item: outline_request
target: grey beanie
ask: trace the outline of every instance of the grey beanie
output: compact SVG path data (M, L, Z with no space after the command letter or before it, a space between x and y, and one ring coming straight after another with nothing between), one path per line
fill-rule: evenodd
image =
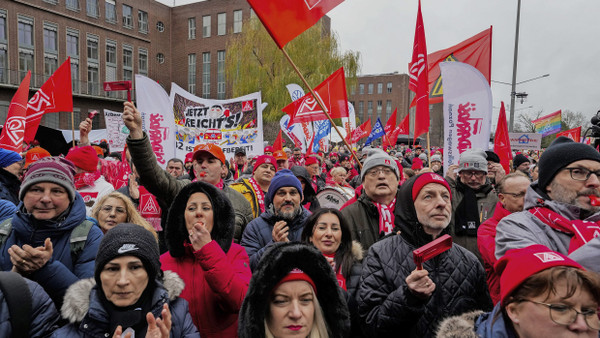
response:
M431 162L442 162L442 159L440 155L432 155L431 158Z
M483 150L476 148L463 152L460 156L459 163L459 167L458 171L469 170L481 171L488 172L487 165L487 155Z
M424 162L426 162L428 159L428 157L426 153L421 153L418 157Z
M361 173L361 180L363 180L367 172L372 168L379 166L384 166L388 167L393 170L397 178L401 177L400 176L398 167L396 162L393 158L383 151L375 151L368 156L364 162Z

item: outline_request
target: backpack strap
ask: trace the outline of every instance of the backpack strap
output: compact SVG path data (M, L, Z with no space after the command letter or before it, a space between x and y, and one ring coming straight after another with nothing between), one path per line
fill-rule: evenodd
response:
M12 218L9 218L0 223L0 248L4 245L12 230Z
M14 272L4 271L0 273L0 289L1 289L8 307L12 332L12 337L25 337L29 336L32 307L32 295L28 285L22 276Z
M70 243L71 255L73 264L75 264L76 260L83 250L89 233L94 224L91 220L86 219L80 224L72 230L70 238ZM1 224L0 227L1 230Z

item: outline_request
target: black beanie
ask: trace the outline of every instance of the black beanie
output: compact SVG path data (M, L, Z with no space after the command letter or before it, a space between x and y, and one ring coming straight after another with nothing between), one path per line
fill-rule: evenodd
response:
M513 159L513 168L515 169L520 165L527 162L530 163L530 161L527 157L522 154L517 154Z
M487 160L496 163L500 163L500 159L498 155L495 152L491 151L487 150L489 151L485 151L485 152L487 156Z
M561 169L574 162L581 160L591 160L600 162L600 153L590 146L582 143L577 143L566 137L560 136L553 141L547 149L541 156L539 162L539 173L538 186L545 192L547 186Z
M101 285L100 278L100 274L107 263L116 258L122 256L134 256L140 258L148 275L149 281L154 281L161 272L160 255L158 244L152 233L144 228L140 225L129 223L122 223L111 229L105 234L100 243L95 262L95 273L94 275L97 285Z

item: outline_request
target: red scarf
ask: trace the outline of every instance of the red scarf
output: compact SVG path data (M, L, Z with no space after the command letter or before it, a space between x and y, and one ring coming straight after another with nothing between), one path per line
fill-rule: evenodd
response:
M379 214L379 233L384 232L385 235L391 233L394 227L394 221L395 217L394 214L394 210L396 201L395 197L389 205L385 205L374 202L374 203L378 210Z
M162 211L154 195L148 192L146 188L142 186L139 186L139 191L140 195L139 200L138 210L143 218L147 220L154 228L155 230L159 232L163 230L161 226L161 217Z
M555 230L572 236L567 254L569 254L576 250L594 238L600 236L600 222L592 222L581 220L570 220L547 208L541 207L535 207L527 210L541 221Z
M219 179L221 180L216 184L214 186L221 190L223 190L225 185L224 186L224 182L223 179ZM198 181L198 177L197 177L193 179L192 182L196 182ZM206 183L208 183L207 181Z
M264 193L261 188L260 186L254 178L251 178L248 180L252 187L255 193L260 208L260 212L261 214L266 211L265 210L265 198Z
M336 275L336 278L338 282L338 284L343 290L347 291L346 280L344 276L342 275L341 271L341 267L337 267L337 271L335 271ZM323 253L323 254L326 258L330 258L332 261L335 257L335 253L333 254L327 254Z
M74 181L76 189L77 190L78 190L87 186L93 187L95 186L95 182L99 177L100 179L101 174L98 170L94 172L85 172L79 173L74 176Z

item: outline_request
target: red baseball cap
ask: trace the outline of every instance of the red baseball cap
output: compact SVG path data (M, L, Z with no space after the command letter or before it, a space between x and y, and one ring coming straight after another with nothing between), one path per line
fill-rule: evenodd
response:
M273 153L274 152L274 148L271 146L267 146L264 148L264 152L269 152Z
M198 145L194 148L194 152L192 158L192 160L196 160L199 155L204 152L209 154L221 161L222 165L226 163L226 158L222 149L218 145L210 143L206 143L208 144L202 144Z
M266 163L269 164L274 165L272 166L276 169L274 170L277 171L276 159L272 156L268 155L261 155L257 157L257 158L253 168L253 174L259 166Z
M46 157L51 157L51 155L48 151L41 147L35 147L28 150L25 157L25 163L24 168L26 168L31 164L40 159Z

